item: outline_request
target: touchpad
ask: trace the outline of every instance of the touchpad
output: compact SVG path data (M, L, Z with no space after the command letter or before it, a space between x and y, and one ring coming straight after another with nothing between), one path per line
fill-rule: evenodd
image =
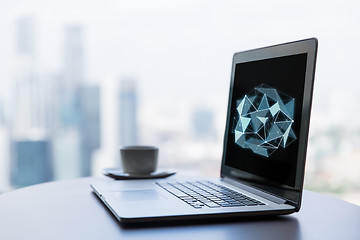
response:
M121 191L111 192L113 196L119 200L124 201L137 201L152 200L156 200L160 199L161 195L156 191L151 189L148 189L144 190L131 190Z

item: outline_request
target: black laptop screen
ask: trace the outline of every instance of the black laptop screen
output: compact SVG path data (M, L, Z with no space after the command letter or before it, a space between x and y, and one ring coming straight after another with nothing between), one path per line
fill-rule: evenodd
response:
M225 165L249 174L249 178L265 179L272 183L295 187L302 111L302 106L304 95L304 89L307 59L307 53L279 57L236 64L229 108L230 116L227 131Z

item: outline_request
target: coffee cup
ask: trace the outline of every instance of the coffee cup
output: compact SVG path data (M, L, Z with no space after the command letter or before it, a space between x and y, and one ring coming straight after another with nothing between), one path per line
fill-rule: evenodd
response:
M153 146L125 146L120 148L121 161L124 173L127 173L137 175L146 175L156 171L158 159L158 148Z

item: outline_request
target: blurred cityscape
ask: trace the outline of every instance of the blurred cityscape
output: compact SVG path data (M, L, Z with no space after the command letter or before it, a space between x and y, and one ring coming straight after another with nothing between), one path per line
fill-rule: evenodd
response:
M8 151L2 151L5 156L1 158L4 179L2 183L2 188L13 187L23 187L38 183L71 177L88 176L92 174L92 165L91 161L94 151L100 147L100 91L99 86L93 86L86 84L84 77L83 35L81 26L70 26L65 29L64 54L63 64L61 72L46 75L40 74L39 68L36 64L35 26L32 18L20 18L16 25L16 34L17 44L15 53L18 59L18 65L13 80L7 82L14 83L11 88L11 98L6 102L10 105L2 104L2 146L8 147Z
M177 101L141 101L141 90L146 91L137 76L119 76L111 81L92 83L87 78L84 70L86 63L84 39L84 28L80 25L68 25L63 32L61 70L57 72L45 72L40 69L37 59L35 20L30 17L19 18L14 28L17 42L15 53L17 61L16 70L11 79L1 79L9 85L10 93L0 93L0 192L44 182L90 176L101 176L103 167L120 167L118 146L135 144L154 145L160 147L160 168L175 168L182 174L219 176L227 102L227 97L224 93L223 98L209 100L207 105L194 102L185 98ZM306 189L328 193L360 205L360 124L357 120L359 114L349 119L346 113L357 108L360 97L346 93L334 99L347 98L349 104L343 107L339 101L323 103L315 99L312 116L305 184Z
M103 167L121 167L117 150L119 146L126 145L144 144L148 143L159 146L162 152L161 158L169 159L160 166L168 167L193 169L196 158L220 159L219 142L215 127L213 110L206 108L193 108L190 118L191 126L178 125L174 117L181 121L188 116L171 116L180 113L178 106L174 106L175 111L166 119L161 117L156 119L149 117L140 118L140 109L146 110L151 117L157 110L158 116L162 116L161 109L153 105L139 106L138 99L138 87L137 79L133 77L120 77L115 82L116 87L114 96L110 99L115 107L109 115L115 120L115 124L110 124L111 144L107 138L102 144L102 132L104 118L101 107L109 91L103 84L91 84L85 79L84 68L85 61L84 57L83 30L81 26L75 25L66 26L64 33L63 54L61 71L56 73L41 74L36 63L36 37L34 19L30 17L25 17L18 20L15 28L17 44L15 53L18 60L15 74L9 83L13 82L9 99L0 95L0 144L2 150L0 156L1 172L0 191L4 192L13 189L50 181L100 175ZM186 145L180 143L190 140L194 139ZM197 174L198 168L194 168ZM217 150L213 150L215 145Z

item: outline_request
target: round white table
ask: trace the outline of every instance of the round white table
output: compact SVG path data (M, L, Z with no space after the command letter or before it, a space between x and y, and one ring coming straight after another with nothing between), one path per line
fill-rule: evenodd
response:
M91 190L89 183L99 179L93 178L83 178L72 180L46 183L32 186L0 195L0 239L34 239L38 240L47 239L55 240L60 239L64 240L73 239L163 239L201 239L205 240L216 239L259 239L263 240L280 239L322 239L347 239L360 240L360 206L355 205L335 198L308 191L304 191L302 206L300 212L286 216L269 219L245 220L209 223L205 223L143 227L139 228L126 228L121 225Z

